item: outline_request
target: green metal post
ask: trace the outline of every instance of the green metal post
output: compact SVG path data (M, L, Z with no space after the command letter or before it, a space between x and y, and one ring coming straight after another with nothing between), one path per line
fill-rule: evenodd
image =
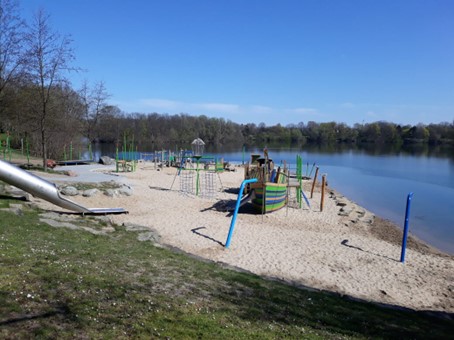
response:
M119 172L118 165L119 158L118 145L116 148L116 170L117 174Z
M133 149L134 151L133 147L133 143L130 144L129 153L129 159L131 162L134 158Z
M134 158L132 167L132 171L136 171L137 164L138 160L137 157L138 159L137 155L138 157L138 147L136 144Z
M26 140L26 148L27 162L28 167L30 164L30 155L29 146L28 137Z
M11 153L10 138L9 134L7 137L7 147L9 158L9 162L11 162L11 155L12 157Z
M199 158L197 158L196 176L196 196L198 196L199 188Z
M123 149L123 159L125 159L127 150L127 141L126 134L124 134Z
M90 141L89 146L89 154L90 160L93 160L92 145Z

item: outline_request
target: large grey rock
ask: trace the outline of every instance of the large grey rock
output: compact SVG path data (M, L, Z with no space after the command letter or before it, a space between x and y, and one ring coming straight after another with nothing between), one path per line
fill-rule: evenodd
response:
M62 188L60 190L63 195L70 196L75 196L79 194L78 190L75 187L71 186L66 186Z
M112 189L107 189L106 191L105 189L104 195L108 196L109 197L114 197L116 194L116 190Z
M90 197L94 196L99 193L99 190L96 188L92 188L94 189L89 189L84 191L82 195L85 197Z

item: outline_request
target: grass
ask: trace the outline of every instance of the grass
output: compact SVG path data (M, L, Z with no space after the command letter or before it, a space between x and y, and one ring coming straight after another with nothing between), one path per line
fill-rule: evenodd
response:
M309 339L344 338L451 338L454 327L452 319L438 317L425 313L381 307L373 304L356 301L333 294L302 289L283 283L265 279L251 274L233 270L146 242L137 242L137 232L129 232L119 226L114 226L115 231L105 235L95 235L86 231L52 227L39 222L39 211L25 210L19 215L0 210L0 338L122 338L223 339L227 338L246 339L305 338ZM104 228L106 223L95 218L81 218L73 223L96 229ZM14 201L0 199L0 208L4 208Z
M81 190L98 189L102 191L104 191L108 189L117 189L123 186L119 183L114 181L107 181L105 182L94 183L84 182L80 182L72 183L70 184L76 188L76 189Z

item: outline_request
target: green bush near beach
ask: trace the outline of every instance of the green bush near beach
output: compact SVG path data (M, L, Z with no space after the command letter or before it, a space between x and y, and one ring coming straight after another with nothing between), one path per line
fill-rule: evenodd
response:
M110 226L106 219L82 217L75 219L72 223L86 229L55 228L41 222L38 210L30 208L19 209L15 214L6 209L11 204L17 207L18 202L3 197L0 201L0 338L103 338L246 339L303 338L317 339L334 338L450 338L454 325L452 317L379 306L374 304L356 301L334 294L306 289L232 269L145 241L138 241L138 232L127 231L123 226ZM86 230L102 231L108 226L110 232L98 234Z

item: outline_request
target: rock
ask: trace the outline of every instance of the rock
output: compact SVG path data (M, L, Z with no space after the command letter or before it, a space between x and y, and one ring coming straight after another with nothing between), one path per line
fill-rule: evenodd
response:
M355 211L357 212L355 213L357 213L359 218L361 218L365 216L366 212L364 209L359 209Z
M93 228L89 227L81 226L83 227L79 227L79 228L88 232L95 235L104 235L106 234L105 231L101 230L97 230Z
M122 224L126 229L126 231L148 231L151 229L148 227L144 226L128 222L126 222Z
M8 186L10 187L4 188L4 192L0 190L0 192L8 194L15 198L20 200L29 202L30 200L30 194L26 192L21 190L14 187Z
M62 228L67 228L75 230L77 230L81 228L79 227L74 224L66 222L56 221L52 219L40 218L40 222L45 223L53 227Z
M111 226L107 226L109 227L104 227L102 228L102 232L106 233L110 233L115 232L115 228Z
M107 156L102 156L101 158L100 156L99 163L105 165L109 165L113 164L113 159Z
M338 215L343 216L349 216L353 209L352 207L347 205L348 206L345 206L341 208L339 213L338 214Z
M40 218L48 219L52 219L56 221L65 222L72 222L77 221L78 217L77 215L67 214L62 214L55 212L45 212L43 213L39 214Z
M23 209L23 205L21 204L16 204L10 203L9 206L10 208L18 211L22 211Z
M123 186L117 190L118 194L126 196L132 196L133 192L133 190L129 187L127 186Z
M363 220L364 223L368 224L372 224L374 220L374 219L373 215L372 217L370 217L366 219Z
M23 209L22 211L23 206L20 204L11 204L10 203L9 208L4 208L0 210L5 211L7 211L12 213L18 216L22 216L23 214Z
M95 217L96 219L97 220L107 224L113 224L113 222L111 216L107 215L100 215L102 216L97 216Z
M159 243L160 239L160 238L159 234L155 231L150 231L148 232L140 233L137 238L139 242L140 241L150 241L154 243Z
M347 205L348 203L348 202L344 200L340 200L338 201L337 202L337 206L342 206L342 207Z
M79 194L78 190L75 187L71 186L65 186L60 190L63 195L70 196L75 196Z
M90 197L94 196L99 193L99 190L96 188L92 188L94 189L89 189L84 191L82 195L85 197Z
M114 197L116 194L116 190L112 189L108 189L104 192L104 196L105 195L109 197Z
M33 210L39 209L39 205L37 203L33 202L28 202L24 203L25 206L30 209L35 209Z

